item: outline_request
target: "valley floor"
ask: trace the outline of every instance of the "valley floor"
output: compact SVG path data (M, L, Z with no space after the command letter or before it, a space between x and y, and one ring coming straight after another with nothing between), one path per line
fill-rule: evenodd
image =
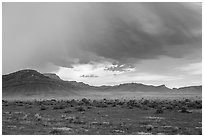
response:
M179 134L194 134L192 135L202 134L202 100L191 100L187 99L177 100L148 100L144 99L136 100L105 100L107 99L99 100L90 100L86 99L78 100L69 100L59 101L52 99L53 100L35 101L10 101L2 100L2 135L17 135L21 134L32 135L65 134L72 135L79 134L77 135L90 134L100 135L117 134L130 134L143 135L152 134L156 135L161 134L166 134L170 135Z

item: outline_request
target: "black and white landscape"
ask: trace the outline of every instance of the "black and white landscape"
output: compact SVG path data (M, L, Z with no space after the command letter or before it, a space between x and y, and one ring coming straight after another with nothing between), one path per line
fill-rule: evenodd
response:
M196 3L91 3L19 3L3 2L2 7L2 34L3 38L2 49L2 134L17 135L46 135L50 134L61 135L84 135L88 134L101 135L114 135L118 134L129 135L173 135L182 134L187 135L191 134L196 135L202 134L202 12L202 3Z

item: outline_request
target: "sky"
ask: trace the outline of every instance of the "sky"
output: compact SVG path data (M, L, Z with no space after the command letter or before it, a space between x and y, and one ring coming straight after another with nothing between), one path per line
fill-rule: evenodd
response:
M61 79L65 80L83 82L88 84L97 86L104 85L115 85L123 83L141 83L151 85L160 85L164 84L169 88L196 85L202 85L202 4L200 3L140 3L43 3L9 3L3 2L2 7L2 74L8 74L23 69L33 69L42 73L49 72L58 74Z

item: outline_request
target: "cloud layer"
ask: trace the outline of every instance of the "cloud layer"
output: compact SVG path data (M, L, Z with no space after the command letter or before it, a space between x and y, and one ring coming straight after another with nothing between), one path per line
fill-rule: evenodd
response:
M71 68L75 64L84 64L92 62L110 62L114 64L131 67L140 60L144 60L158 58L161 56L168 56L174 58L184 58L192 54L201 56L202 38L202 32L201 3L3 3L3 74L25 68L34 68L43 71L54 71L59 69L59 67L66 67Z

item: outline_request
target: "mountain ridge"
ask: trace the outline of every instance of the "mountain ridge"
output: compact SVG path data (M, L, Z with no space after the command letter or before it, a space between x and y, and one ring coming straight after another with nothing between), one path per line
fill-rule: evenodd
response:
M4 97L4 95L15 94L31 95L40 94L44 94L48 95L50 94L66 96L71 95L78 94L79 91L92 91L115 92L119 91L144 92L150 92L155 91L159 92L176 91L184 91L201 92L202 90L202 86L192 86L177 88L171 89L167 87L164 85L157 86L151 85L147 85L140 83L125 83L117 85L111 86L91 86L82 82L70 81L66 81L62 80L59 76L53 73L46 73L42 74L35 70L29 69L24 69L26 70L22 70L8 74L2 76L2 92Z
M74 84L74 83L77 84L75 83L80 83L91 87L95 87L99 88L97 87L103 88L112 87L121 86L133 84L141 85L150 86L156 87L165 88L176 90L190 88L190 87L194 87L197 88L195 87L199 88L203 86L201 85L196 85L188 86L184 86L176 88L170 88L168 87L164 84L156 86L157 85L148 85L140 83L133 83L135 82L129 83L125 83L113 85L109 86L111 85L107 85L95 86L91 85L81 82L74 81L70 81L62 80L57 74L53 73L49 73L50 74L50 78L52 78L52 74L54 77L54 74L57 78L58 79L63 81L70 82ZM42 73L48 76L47 74L49 74L47 73Z

